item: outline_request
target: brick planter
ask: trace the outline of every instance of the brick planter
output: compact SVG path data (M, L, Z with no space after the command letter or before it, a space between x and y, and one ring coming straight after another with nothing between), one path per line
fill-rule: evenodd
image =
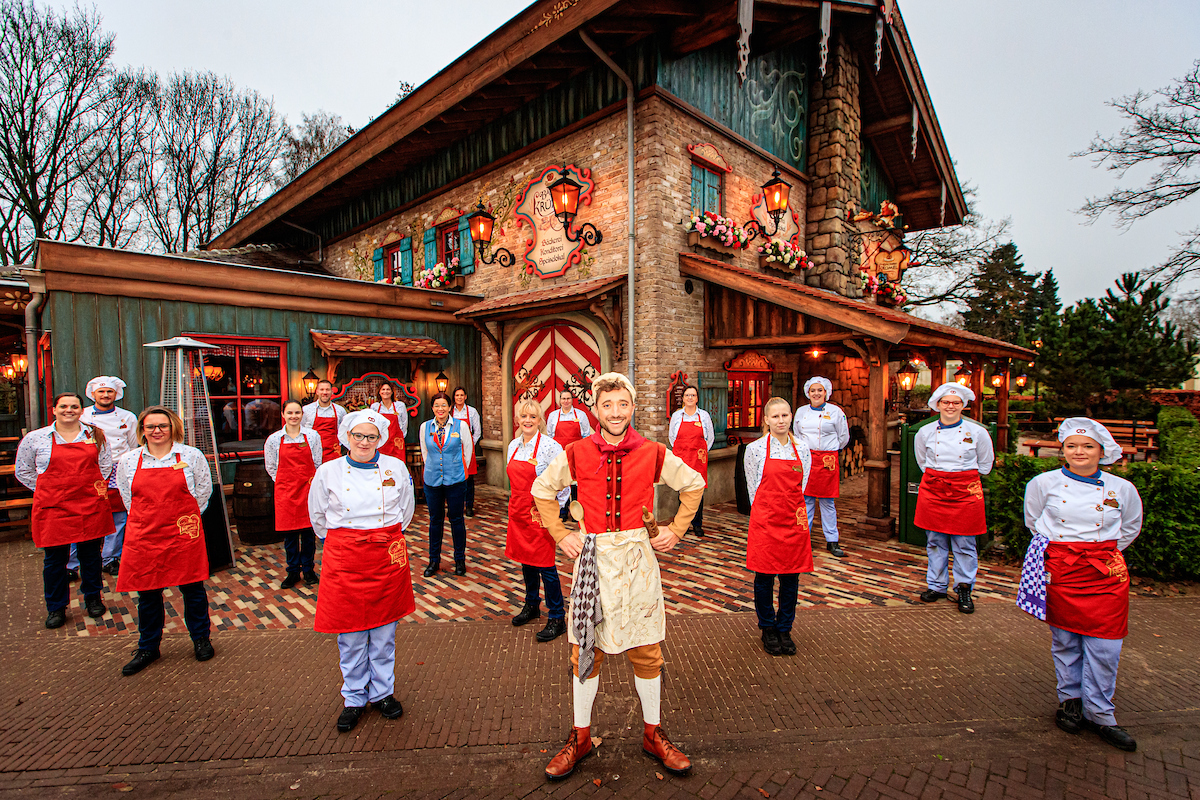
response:
M693 246L698 246L728 255L735 255L745 248L726 246L715 239L711 237L703 237L696 231L690 231L688 234L688 245Z

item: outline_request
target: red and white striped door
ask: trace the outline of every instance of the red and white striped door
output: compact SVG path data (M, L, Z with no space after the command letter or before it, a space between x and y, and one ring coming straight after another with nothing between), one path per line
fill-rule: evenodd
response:
M532 397L541 404L544 415L557 405L558 393L565 388L574 394L576 408L584 409L594 430L597 421L592 413L591 381L601 372L600 350L595 338L583 327L572 322L546 322L526 332L515 348L512 362L513 404Z

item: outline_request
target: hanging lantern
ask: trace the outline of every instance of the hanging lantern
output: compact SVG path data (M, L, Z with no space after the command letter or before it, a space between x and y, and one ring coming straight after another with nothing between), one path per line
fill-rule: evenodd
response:
M569 228L578 211L579 197L582 186L570 178L565 165L561 171L561 176L549 186L556 217L562 222L565 228Z
M906 392L910 392L914 387L919 373L911 364L906 362L905 364L896 374L897 380L901 388Z
M436 376L435 381L438 393L444 393L448 390L449 380L445 374L444 371L439 371L439 374Z
M993 388L998 389L1002 388L1005 383L1005 375L1001 372L994 372L990 381Z
M964 362L954 374L954 378L957 383L963 386L967 386L970 382L972 371L965 362Z
M778 167L775 167L771 177L762 187L767 212L774 222L777 230L780 221L788 206L791 185L782 179Z
M312 366L302 378L302 384L306 395L306 399L311 401L314 398L316 389L320 379L314 372Z
M495 219L494 215L487 211L480 200L475 211L468 216L468 222L471 238L475 245L477 254L489 248L493 235ZM490 258L484 258L481 254L477 256L481 263L488 265L498 262L504 267L512 266L515 260L513 253L505 248L498 248L491 251Z
M28 356L24 353L15 353L11 358L11 363L17 380L24 380L28 369Z
M1028 380L1026 374L1022 373L1015 378L1015 381L1018 387L1023 389L1026 385Z

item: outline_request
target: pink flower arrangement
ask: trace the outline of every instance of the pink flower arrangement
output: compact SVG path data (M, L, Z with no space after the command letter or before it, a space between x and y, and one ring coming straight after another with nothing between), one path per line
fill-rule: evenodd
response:
M422 269L415 282L416 288L435 289L441 289L446 287L454 276L459 264L458 257L453 257L450 262L449 266L440 262L429 268Z
M700 236L714 239L727 247L732 247L743 249L749 245L750 240L749 233L734 221L712 212L707 211L700 215L692 215L687 232L697 232Z
M805 270L811 268L812 262L808 259L805 251L795 247L790 241L773 239L758 247L758 252L764 257L766 261L788 270Z

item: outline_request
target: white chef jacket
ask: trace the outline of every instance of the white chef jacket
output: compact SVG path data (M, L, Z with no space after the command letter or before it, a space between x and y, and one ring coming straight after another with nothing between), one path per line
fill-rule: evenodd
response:
M535 471L535 476L540 476L559 453L563 452L564 448L548 434L543 433L540 437L540 444L536 434L530 442L525 443L522 436L519 435L508 445L505 464L514 459L527 461L531 458L535 444L537 444ZM570 500L570 487L558 491L557 498L561 506Z
M670 420L668 433L669 445L673 448L677 436L681 426L685 421L690 422L700 421L707 449L711 450L715 441L715 433L711 416L703 409L697 408L697 413L693 415L687 415L681 407L673 413Z
M177 462L176 455L180 455L180 460L189 466L183 471L187 488L196 501L201 512L205 510L213 493L213 486L210 466L206 457L198 449L176 441L167 455L161 460L154 458L144 446L127 453L120 458L117 465L117 487L120 492L126 508L131 508L132 486L140 455L142 460L141 469L173 468Z
M407 435L409 416L407 407L404 403L396 402L388 413L394 413L397 417L399 425L399 437L402 438ZM382 404L378 402L375 402L370 405L370 409L378 412L383 413ZM397 437L397 433L393 430L389 430L389 438L393 439Z
M302 427L313 428L316 416L327 417L335 415L339 426L347 411L343 406L332 402L329 407L321 408L319 402L315 401L303 407L301 423Z
M369 467L352 466L348 455L320 465L312 481L308 499L310 519L317 537L324 539L329 529L338 528L365 530L390 527L399 523L402 530L406 530L414 514L415 496L411 476L403 462L392 456L378 454L375 463ZM390 480L395 485L383 485Z
M586 438L592 434L587 414L573 407L571 412L564 414L559 406L557 407L546 416L547 433L552 437L555 433L556 427L560 420L577 421L580 426L581 437Z
M139 446L136 433L137 423L137 416L130 411L114 406L110 412L98 412L94 405L83 410L80 418L81 422L98 427L104 432L114 460Z
M481 437L481 425L479 413L473 406L465 405L462 411L455 406L451 406L451 414L454 418L462 420L468 423L472 436L472 446L477 445Z
M89 426L81 425L80 431L71 441L67 441L52 424L35 430L24 437L19 444L15 460L15 476L18 481L31 491L36 491L37 478L46 471L49 465L52 451L52 439L59 444L66 444L86 441L91 435ZM107 442L99 448L98 459L102 479L108 480L113 470L113 459L110 448Z
M986 428L969 419L962 418L954 426L944 426L937 420L924 426L917 431L914 443L915 457L922 472L929 469L945 472L954 472L977 470L981 476L991 472L994 461L994 454L991 439Z
M797 438L802 438L812 451L841 451L849 442L850 437L846 416L840 407L827 401L819 408L815 408L810 404L805 405L796 410L792 429Z
M778 460L794 460L798 452L803 467L803 479L801 491L806 487L811 470L811 453L806 443L801 439L795 438L795 452L790 444L782 444L773 436L767 435L747 445L744 456L744 466L750 503L753 503L764 473L767 454L767 443L770 443L770 458Z
M1031 531L1045 535L1052 542L1093 542L1116 541L1119 550L1125 550L1139 535L1143 517L1143 504L1136 487L1126 479L1100 470L1090 478L1074 475L1066 467L1042 473L1030 480L1026 488L1024 509L1025 523Z
M323 457L323 449L320 435L314 430L301 425L300 434L295 437L288 436L285 428L271 434L267 439L264 445L264 455L265 467L272 480L276 480L279 461L280 447L282 443L296 444L304 442L307 435L307 443L312 455L314 466L320 467Z

